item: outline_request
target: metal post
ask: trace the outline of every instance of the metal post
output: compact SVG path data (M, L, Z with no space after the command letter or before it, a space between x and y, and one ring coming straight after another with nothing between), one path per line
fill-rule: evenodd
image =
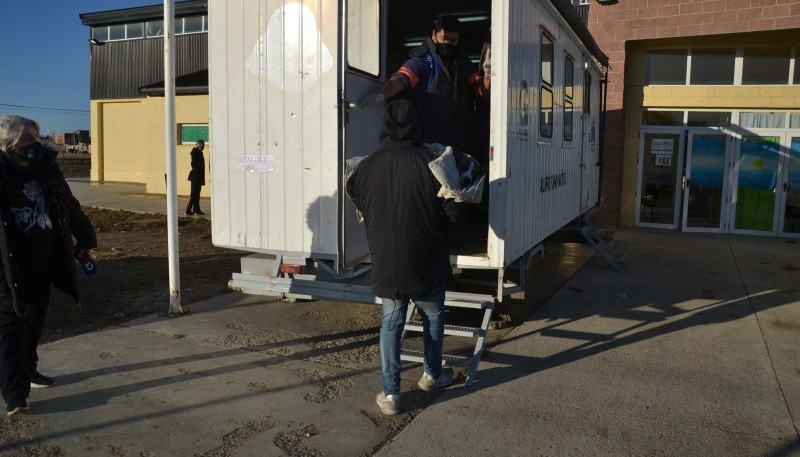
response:
M184 313L180 301L180 283L179 260L177 195L176 162L176 127L175 104L175 67L174 44L174 0L164 0L164 62L165 134L167 182L167 209L169 276L170 300L168 315L180 315Z

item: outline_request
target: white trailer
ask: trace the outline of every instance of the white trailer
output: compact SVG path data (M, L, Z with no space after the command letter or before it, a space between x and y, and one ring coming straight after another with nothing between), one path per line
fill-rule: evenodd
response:
M378 93L389 76L398 69L411 47L430 34L433 17L449 13L462 19L461 46L477 60L486 34L491 30L492 80L488 125L488 221L467 222L450 232L461 234L462 248L450 252L454 268L497 270L497 289L472 301L495 301L524 287L524 275L516 284L504 281L503 271L517 261L523 274L531 253L544 239L598 204L599 138L601 115L601 82L607 61L568 0L478 0L472 1L390 0L209 0L209 9L212 209L213 244L253 253L242 261L242 273L234 273L231 286L247 292L305 298L336 298L354 301L378 302L368 288L369 254L364 230L344 192L345 159L366 155L378 148L381 107L358 108L359 101Z

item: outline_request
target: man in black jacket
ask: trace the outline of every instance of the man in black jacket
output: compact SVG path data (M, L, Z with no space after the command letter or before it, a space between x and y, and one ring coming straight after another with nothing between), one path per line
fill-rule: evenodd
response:
M190 153L191 157L191 170L187 178L191 183L190 195L185 210L185 215L204 215L200 208L199 203L201 188L205 183L205 162L203 152L205 142L199 139Z
M444 327L444 300L447 281L451 273L444 226L446 217L456 219L460 207L452 200L445 201L437 196L439 185L428 168L428 159L420 148L421 124L416 107L410 101L398 100L388 104L383 114L384 126L381 135L382 147L361 161L348 183L348 190L358 210L363 213L372 263L372 290L383 302L383 316L380 336L383 388L376 400L384 414L393 415L399 413L400 365L401 339L409 300L413 300L418 308L424 324L423 338L425 348L424 375L417 385L424 390L433 390L447 386L454 376L451 368L442 368L442 346Z
M39 126L32 120L16 116L0 116L0 260L0 388L9 416L28 409L28 398L31 387L48 387L55 383L53 379L39 373L37 369L37 347L43 330L49 299L51 283L78 301L76 269L74 257L87 258L97 243L95 233L91 223L72 194L55 160L56 151L44 147L39 141ZM73 234L77 241L73 248Z
M430 37L410 52L410 57L387 82L380 94L388 101L399 94L414 101L419 111L422 122L422 139L424 143L435 143L465 148L471 153L480 152L468 147L478 136L489 132L478 132L475 108L475 96L489 97L491 84L489 71L481 75L472 63L459 53L460 33L460 22L455 16L441 16L434 22Z

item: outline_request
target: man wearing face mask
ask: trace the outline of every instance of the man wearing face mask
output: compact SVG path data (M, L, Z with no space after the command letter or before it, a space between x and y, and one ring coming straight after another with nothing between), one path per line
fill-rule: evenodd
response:
M431 35L419 46L410 52L410 57L388 81L380 94L387 100L404 93L417 105L422 121L423 143L434 143L462 147L470 134L474 133L476 126L474 96L488 97L490 90L490 79L488 73L482 77L472 63L459 55L460 23L455 16L440 16L434 23Z
M7 415L12 415L28 409L28 398L31 388L50 387L56 381L39 373L37 367L37 348L43 329L49 300L51 283L78 301L76 267L73 257L88 258L97 244L94 229L71 192L55 160L57 152L39 142L39 126L32 120L17 116L0 116L0 261L0 378L0 392L7 405Z

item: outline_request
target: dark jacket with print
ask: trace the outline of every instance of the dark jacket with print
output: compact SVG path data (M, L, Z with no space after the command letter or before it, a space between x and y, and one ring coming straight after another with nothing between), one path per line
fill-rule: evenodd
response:
M36 168L35 174L45 188L48 211L64 243L58 243L56 249L63 249L63 256L59 256L59 265L54 266L53 282L56 287L69 295L78 303L77 272L73 255L73 249L91 249L97 246L96 235L90 221L73 195L55 160L57 152L45 148L44 156ZM0 211L0 283L0 311L14 313L19 316L23 314L18 295L17 285L20 275L18 264L15 260L14 248L10 240L6 215ZM0 151L0 188L2 188L8 175L15 172L15 165ZM76 242L72 244L74 235Z
M409 101L399 100L388 105L384 115L384 127L381 137L383 146L360 162L348 182L348 193L357 208L364 214L367 239L372 262L371 280L373 293L382 298L421 298L450 278L451 271L445 233L445 221L442 207L445 201L436 195L440 186L428 168L429 159L419 146L420 123L414 107Z

